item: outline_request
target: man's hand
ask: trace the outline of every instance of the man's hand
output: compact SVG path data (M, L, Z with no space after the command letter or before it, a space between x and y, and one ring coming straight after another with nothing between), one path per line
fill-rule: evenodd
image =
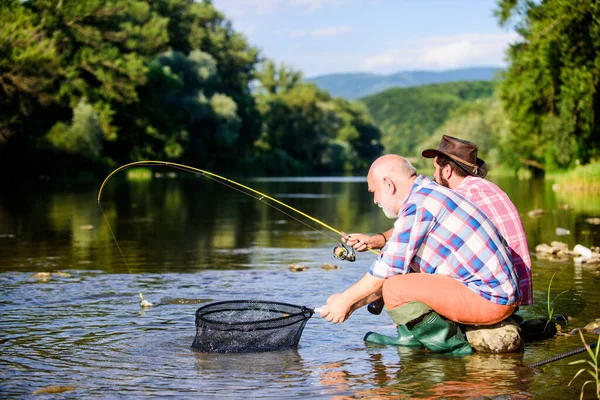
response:
M371 247L374 245L372 237L368 235L357 233L347 234L341 231L341 237L343 242L352 247L357 251L362 252L366 251L370 249L376 249L379 247Z
M321 313L321 317L325 317L328 322L337 323L343 323L351 315L353 311L352 306L345 298L343 293L338 293L330 296L327 301L327 305L323 309Z

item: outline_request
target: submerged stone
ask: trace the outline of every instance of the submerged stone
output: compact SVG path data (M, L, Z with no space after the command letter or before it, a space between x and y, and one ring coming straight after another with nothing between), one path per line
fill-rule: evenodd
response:
M293 272L299 272L306 271L309 267L296 264L292 264L288 266L288 269Z

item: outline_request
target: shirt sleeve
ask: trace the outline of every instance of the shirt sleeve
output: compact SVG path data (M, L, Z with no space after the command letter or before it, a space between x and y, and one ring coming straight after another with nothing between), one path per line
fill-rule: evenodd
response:
M403 211L394 225L394 229L392 235L386 244L381 253L372 265L369 271L374 277L383 278L387 278L397 274L405 274L409 272L413 258L429 232L434 221L433 215L423 208L419 208L414 204L410 204Z

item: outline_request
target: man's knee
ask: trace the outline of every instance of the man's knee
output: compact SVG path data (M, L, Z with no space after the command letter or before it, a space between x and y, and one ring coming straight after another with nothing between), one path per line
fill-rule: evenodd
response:
M417 299L411 296L407 286L408 283L406 279L406 275L398 275L385 279L382 290L382 296L387 307L394 308L404 303Z

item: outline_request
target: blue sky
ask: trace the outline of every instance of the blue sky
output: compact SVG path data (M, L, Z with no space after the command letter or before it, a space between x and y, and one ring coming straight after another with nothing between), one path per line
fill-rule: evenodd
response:
M505 66L504 53L508 45L517 39L517 35L513 30L499 27L493 13L496 4L496 0L213 0L214 6L233 22L234 29L244 34L251 45L260 48L263 56L285 64L303 72L305 77L338 72L369 72L386 74L406 70L431 70L435 71L476 66Z

